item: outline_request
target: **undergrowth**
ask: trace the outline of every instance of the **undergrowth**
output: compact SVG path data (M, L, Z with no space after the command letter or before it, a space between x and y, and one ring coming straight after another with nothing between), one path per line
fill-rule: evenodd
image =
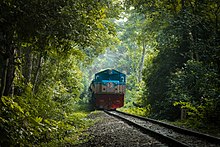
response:
M36 99L33 101L29 99L29 102L25 101L26 99L23 97L16 97L12 98L2 96L0 103L1 107L0 112L0 129L1 133L0 138L0 145L3 146L61 146L72 145L76 144L81 143L86 140L87 136L84 132L92 124L92 120L86 119L87 114L86 112L74 111L65 112L64 110L58 108L56 103L50 102L50 106L47 106L51 109L44 108L48 111L44 111L38 107L42 107L47 103L40 102ZM82 140L82 136L84 136L84 140Z

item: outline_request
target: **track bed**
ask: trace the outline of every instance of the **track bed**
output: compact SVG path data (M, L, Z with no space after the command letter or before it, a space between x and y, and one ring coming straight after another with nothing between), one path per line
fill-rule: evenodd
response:
M157 140L150 136L141 132L137 129L134 127L129 125L121 120L109 115L102 111L99 111L89 116L92 119L98 120L95 125L88 129L89 138L90 138L87 142L83 144L77 145L77 147L146 147L150 146L157 147L166 146L166 145Z
M120 119L129 124L136 127L137 128L141 131L154 137L160 141L171 146L190 146L195 147L193 146L204 147L208 147L206 146L212 147L216 147L220 146L220 139L209 135L196 132L185 129L184 129L171 125L155 120L136 116L130 114L124 113L117 111L104 111L108 114Z

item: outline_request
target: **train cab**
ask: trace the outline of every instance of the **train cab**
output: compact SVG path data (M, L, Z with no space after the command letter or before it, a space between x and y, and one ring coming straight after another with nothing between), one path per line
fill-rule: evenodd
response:
M95 103L95 107L99 109L109 109L107 110L119 108L123 106L124 104L124 99L126 84L126 75L116 70L112 69L108 69L106 70L105 70L95 74L95 77L91 84L90 89L93 93L93 102Z

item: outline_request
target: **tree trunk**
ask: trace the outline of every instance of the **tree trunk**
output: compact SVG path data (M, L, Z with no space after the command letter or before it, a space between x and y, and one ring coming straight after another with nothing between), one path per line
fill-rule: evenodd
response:
M139 68L139 75L138 82L141 82L142 80L142 73L144 64L144 60L146 52L146 46L144 40L143 42L143 48L142 55Z
M38 59L38 63L36 72L34 76L33 87L33 93L37 92L36 91L36 87L39 75L42 61L43 57L42 54L40 54Z
M6 85L7 73L8 68L9 58L5 58L4 60L3 58L2 69L1 83L0 94L0 99L3 95L5 90Z
M8 61L9 59L7 69L6 80L5 86L4 93L5 96L9 96L11 94L12 90L12 85L14 78L15 74L14 76L15 70L14 55L15 49L12 49L12 48L8 50L7 53L9 58L8 57Z
M185 10L185 0L181 0L182 10Z
M31 79L32 67L33 55L31 49L29 48L27 48L25 54L25 64L24 68L25 66L24 72L25 84L29 83L30 81L31 83Z
M5 49L5 53L2 54L3 59L2 66L1 84L0 91L0 97L5 96L9 96L11 91L11 87L13 82L15 69L14 60L14 56L15 48L14 50L11 46L7 45L9 46L4 46L6 47Z

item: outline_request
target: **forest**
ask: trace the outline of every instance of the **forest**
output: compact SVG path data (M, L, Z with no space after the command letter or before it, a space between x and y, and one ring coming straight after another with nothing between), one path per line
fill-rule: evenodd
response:
M0 146L57 146L74 145L82 142L81 137L88 138L84 132L93 122L85 117L90 114L88 88L95 73L107 68L117 69L127 75L125 106L120 110L143 116L185 125L190 128L201 129L205 131L210 130L215 134L219 134L220 126L220 0L214 0L84 0L18 0L0 0L0 133ZM180 119L182 110L186 110L187 114L184 120Z

